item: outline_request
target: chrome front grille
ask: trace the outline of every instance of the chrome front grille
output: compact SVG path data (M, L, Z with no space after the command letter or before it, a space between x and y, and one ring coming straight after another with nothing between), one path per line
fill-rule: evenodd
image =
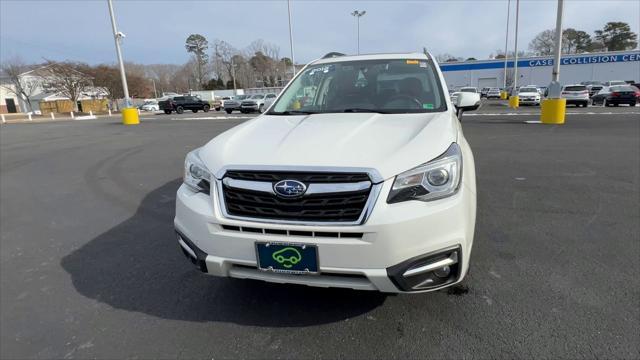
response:
M363 223L370 212L377 196L380 185L374 185L367 173L327 172L243 171L228 170L222 180L217 181L219 197L225 217L253 221L300 224L339 225L354 225ZM296 180L304 183L307 189L304 195L296 198L288 198L277 195L273 185L282 180Z

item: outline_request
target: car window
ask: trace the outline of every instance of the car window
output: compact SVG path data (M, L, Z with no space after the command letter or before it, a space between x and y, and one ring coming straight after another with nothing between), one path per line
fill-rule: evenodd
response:
M185 99L185 97L174 97L173 100L178 101L184 101Z
M578 85L574 86L565 86L564 90L567 91L582 91L586 90L586 86L581 85Z
M265 97L268 98L274 98L277 96L273 94L269 94Z
M373 111L396 113L444 111L446 107L443 92L433 62L426 60L392 59L390 60L369 60L337 62L310 66L300 73L280 97L270 113L280 113L294 111L316 112Z
M615 86L611 86L611 88L610 88L612 92L631 91L635 91L634 90L631 86L623 85L619 85Z
M263 99L264 97L264 95L255 95L251 96L251 99Z
M537 88L527 87L523 88L522 88L518 91L521 93L533 92L537 92L538 91Z

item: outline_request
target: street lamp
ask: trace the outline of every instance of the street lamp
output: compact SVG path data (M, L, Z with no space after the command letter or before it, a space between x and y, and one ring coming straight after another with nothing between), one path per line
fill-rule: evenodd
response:
M290 0L287 0L288 15L289 27L290 48L291 52L291 59L293 71L292 78L295 76L296 72L295 66L294 49L292 37L292 24L291 17Z
M564 0L558 0L557 9L556 25L554 47L554 57L552 75L552 80L549 86L549 97L543 100L541 106L541 112L540 119L542 124L564 124L565 120L566 106L566 99L561 97L561 86L559 81L560 73L560 67L562 43L562 32L563 6Z
M352 12L351 15L357 18L357 52L358 56L360 54L359 35L359 25L360 17L364 16L366 13L366 11L360 11L356 10Z
M117 30L113 7L112 0L107 0L115 43L117 56L119 64L124 96L124 108L122 111L123 123L129 125L138 124L139 122L138 114L136 109L131 108L131 98L130 100L128 89L125 71L120 44L121 40L126 36Z
M515 31L515 35L514 58L514 79L512 87L511 95L509 98L509 105L511 108L515 108L519 107L519 99L517 87L518 79L518 38L519 16L519 8L520 0L516 0L516 8Z
M509 25L510 15L510 1L512 0L508 0L507 17L506 29L505 40L504 63L504 71L503 92L505 95L501 98L506 99L507 97L506 91L507 87L507 76L508 44Z

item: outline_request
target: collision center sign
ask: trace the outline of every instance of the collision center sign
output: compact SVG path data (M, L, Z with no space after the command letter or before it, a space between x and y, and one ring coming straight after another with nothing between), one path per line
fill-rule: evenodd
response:
M561 58L561 65L565 66L568 65L607 64L614 63L640 62L640 52L633 51L628 53L606 54L607 53L576 56L566 56ZM457 63L449 63L439 64L442 72L453 71L476 70L504 68L504 60L494 60L490 61ZM518 62L518 68L549 66L553 66L554 62L553 58L549 57L547 58L540 58L520 59ZM514 68L514 60L507 60L507 68Z
M640 53L636 54L629 54L607 55L584 56L576 57L569 57L561 58L561 65L595 64L602 63L628 62L631 61L640 61ZM545 66L553 66L554 60L552 59L539 59L535 60L529 60L527 65L530 67Z

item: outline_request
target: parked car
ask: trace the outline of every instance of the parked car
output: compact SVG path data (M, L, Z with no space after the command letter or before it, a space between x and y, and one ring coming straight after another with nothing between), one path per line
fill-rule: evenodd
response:
M608 81L603 84L604 86L608 87L618 85L628 85L626 81L618 80L614 80L612 81Z
M489 87L486 87L482 88L480 92L481 96L481 98L483 97L487 97L487 94L490 89Z
M589 103L589 94L586 85L575 84L577 85L566 85L562 88L561 97L566 99L566 105L572 104L578 107L580 106L587 107Z
M477 88L475 87L463 87L461 88L460 88L459 92L464 92L479 93Z
M498 88L490 88L487 93L486 98L489 99L500 99L501 97L501 90Z
M273 93L270 93L265 95L264 108L264 109L268 109L275 100L277 97L277 95Z
M590 98L604 88L604 86L602 85L587 85L587 89L589 93L589 96Z
M541 96L539 92L537 87L521 87L518 93L519 105L540 105L541 100Z
M226 100L223 105L225 111L229 114L230 114L235 110L241 111L241 102L246 99L247 99L251 96L249 95L236 95L230 100Z
M345 61L341 56L327 57L313 62L299 72L269 110L253 119L223 133L186 156L184 181L177 192L174 224L178 243L184 254L200 270L211 275L323 287L335 287L388 292L421 292L438 290L461 282L469 270L476 216L476 187L474 157L458 120L464 111L473 108L478 94L460 92L455 104L448 100L443 76L431 55L412 53L349 56ZM355 87L360 72L372 75L362 87Z
M640 96L640 90L630 85L617 85L609 87L605 87L592 97L592 105L614 106L618 106L621 104L627 104L631 106L635 106Z
M159 109L165 112L165 114L170 114L174 111L179 114L182 114L186 110L192 110L195 114L200 110L207 112L210 110L211 106L208 102L203 100L196 96L184 95L186 96L176 96L172 98L159 102Z
M263 94L255 94L246 99L241 102L241 107L240 112L245 113L255 112L257 111L261 113L264 109L265 95Z
M158 101L154 100L147 100L141 105L140 109L143 111L159 111L159 108Z

